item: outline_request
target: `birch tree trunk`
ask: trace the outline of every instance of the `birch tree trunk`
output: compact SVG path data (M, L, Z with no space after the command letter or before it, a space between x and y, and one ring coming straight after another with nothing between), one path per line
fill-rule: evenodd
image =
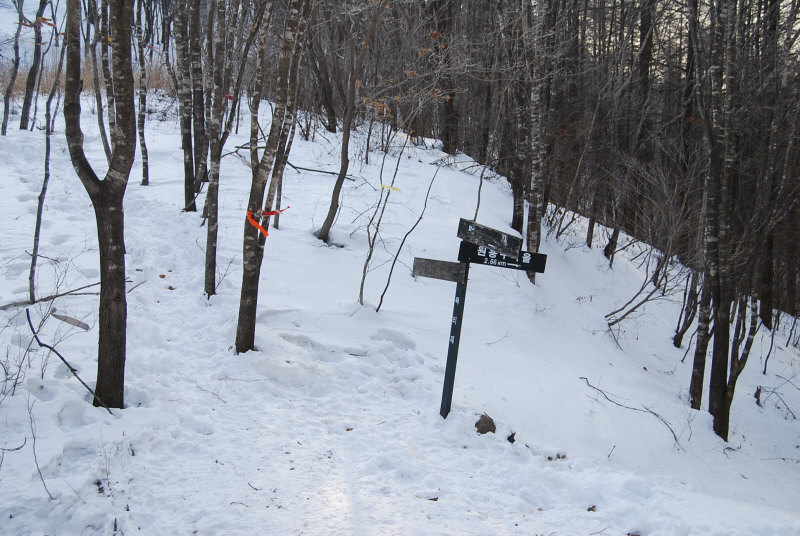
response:
M137 0L136 9L136 38L138 56L139 70L139 94L138 98L139 104L137 127L141 154L142 168L142 178L141 185L145 186L149 185L149 161L145 135L145 126L147 107L147 81L144 46L149 39L150 30L146 36L144 34L142 18L143 14L142 0Z
M178 94L178 105L180 118L181 146L183 154L184 172L184 211L193 213L197 210L195 200L195 181L191 128L192 126L192 101L187 16L186 10L177 6L174 16L174 23L175 27L174 34L176 57L176 77L178 84L177 90Z
M197 189L206 176L207 168L207 159L209 147L209 142L205 127L205 116L203 71L201 57L200 6L200 0L192 0L189 5L189 14L188 35L190 47L190 58L192 93L193 142L194 146L194 175Z

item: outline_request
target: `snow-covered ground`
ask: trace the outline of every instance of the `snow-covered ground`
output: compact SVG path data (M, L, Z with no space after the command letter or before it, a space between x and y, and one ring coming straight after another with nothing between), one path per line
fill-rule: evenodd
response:
M768 331L759 336L734 400L729 444L713 435L709 414L690 410L686 397L692 358L671 345L681 294L654 302L609 333L604 315L627 301L646 278L634 245L609 268L601 250L580 245L585 228L579 220L560 241L546 240L547 269L532 286L522 272L477 266L471 270L452 411L446 420L438 415L455 284L410 276L414 256L454 261L458 252L457 221L474 216L480 173L468 158L449 159L437 149L407 146L398 135L380 177L383 153L373 150L364 166L364 137L353 146L354 162L333 236L338 247L326 247L311 235L325 217L334 176L287 168L280 230L270 231L260 282L256 352L236 355L233 350L241 275L241 242L251 172L235 156L223 159L218 293L209 300L202 294L205 229L197 213L182 213L182 160L176 123L148 123L152 185L141 188L138 159L125 196L128 297L127 408L110 414L90 405L90 396L57 357L33 343L23 307L0 310L0 360L23 380L0 399L0 535L332 534L799 535L800 527L800 423L792 417L800 411L800 354L776 335L766 376L760 372L771 343ZM95 283L100 275L92 204L70 166L61 126L53 139L52 176L44 211L38 293L48 295ZM0 305L26 298L36 206L43 174L44 133L18 132L11 121L8 136L0 139L3 178L0 182ZM51 309L89 324L87 332L50 316L40 330L43 343L54 344L91 386L96 372L97 295L67 296L29 308L36 325ZM365 227L384 183L389 183L399 155L399 169L365 289L365 307L356 300L367 247ZM296 139L290 159L297 167L337 170L339 137L320 132L312 143ZM511 194L503 180L493 179L483 185L478 222L510 233ZM419 215L438 163L438 171L423 220L404 244L380 313L375 312L395 251ZM102 171L104 159L89 106L84 121L91 161ZM477 435L474 424L484 411L497 422L496 434ZM752 394L760 384L764 406L757 406ZM232 136L228 149L245 142L244 136Z

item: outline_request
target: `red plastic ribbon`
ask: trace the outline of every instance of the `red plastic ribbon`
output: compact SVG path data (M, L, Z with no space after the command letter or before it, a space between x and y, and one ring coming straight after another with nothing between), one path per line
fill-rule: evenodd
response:
M249 210L247 212L247 217L248 221L262 233L266 237L270 236L264 227L259 224L253 217L253 212ZM287 206L285 209L268 211L261 210L258 214L260 216L274 216L278 215L291 207Z

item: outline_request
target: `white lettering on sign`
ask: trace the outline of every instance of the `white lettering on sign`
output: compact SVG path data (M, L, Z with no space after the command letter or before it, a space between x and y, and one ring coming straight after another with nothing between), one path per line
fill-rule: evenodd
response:
M484 257L486 256L487 252L487 248L484 246L479 246L478 249L478 255Z
M522 262L525 263L530 263L532 258L531 254L528 252L524 252L522 256Z
M455 298L455 303L456 305L460 304L460 298L461 297L457 296Z
M453 316L452 319L452 324L455 325L457 324L458 318L457 316Z
M450 336L450 344L454 344L455 340L455 336Z

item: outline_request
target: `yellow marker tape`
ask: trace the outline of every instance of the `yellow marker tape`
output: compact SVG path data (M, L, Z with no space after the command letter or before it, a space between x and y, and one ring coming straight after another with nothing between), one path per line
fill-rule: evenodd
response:
M381 184L381 187L387 189L401 193L402 193L400 189L389 185Z

